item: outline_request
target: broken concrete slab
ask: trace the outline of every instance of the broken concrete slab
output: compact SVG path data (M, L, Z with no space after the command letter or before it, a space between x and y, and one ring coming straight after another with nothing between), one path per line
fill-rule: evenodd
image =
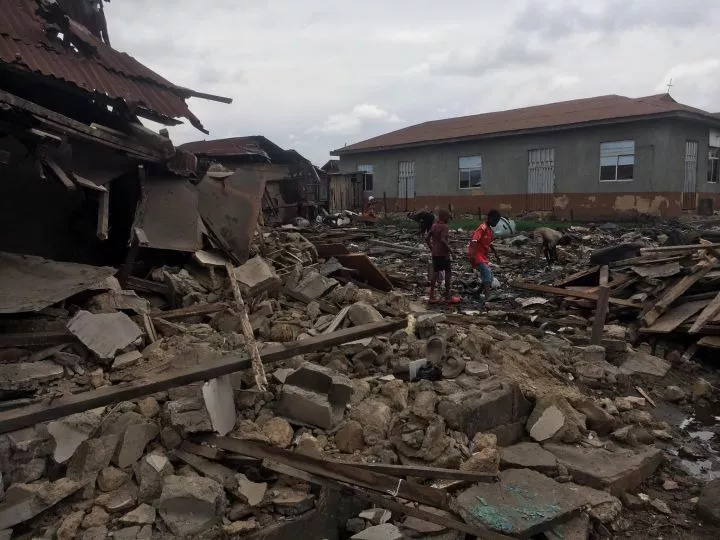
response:
M139 326L132 321L126 314L121 312L94 314L81 309L68 323L67 328L73 334L90 350L99 358L105 360L114 359L117 353L135 343L142 337L143 333Z
M106 509L109 513L113 514L123 512L129 510L137 505L137 495L138 491L136 486L132 482L128 482L115 491L104 493L97 497L95 501L96 504Z
M613 495L618 495L624 491L630 491L639 485L654 472L663 460L663 451L657 448L649 447L629 450L621 449L611 452L602 448L587 448L549 443L544 445L545 449L555 455L561 465L567 468L574 482L601 490L608 489Z
M270 493L270 499L276 512L285 516L297 516L309 511L315 506L315 497L312 493L289 487L276 486Z
M363 429L363 436L366 444L371 445L377 444L383 441L387 440L388 429L392 418L392 411L388 405L378 399L372 398L367 398L350 411L350 417L362 425Z
M246 501L249 506L252 507L259 505L263 500L267 491L267 483L258 483L250 481L244 474L236 474L236 479L238 487L238 492Z
M632 351L627 354L625 362L620 367L620 373L627 374L637 374L648 375L658 377L664 377L671 367L671 363L661 358L639 351Z
M78 447L93 434L100 424L105 407L75 414L49 423L48 426L48 431L53 438L55 443L55 447L53 455L54 459L57 463L64 463L72 457Z
M543 449L538 443L519 443L512 446L505 447L500 450L500 465L502 469L518 468L519 469L531 469L546 474L552 475L557 473L557 458L551 453Z
M534 440L542 442L549 439L557 434L563 427L565 423L565 417L561 410L556 405L550 405L540 410L536 407L529 419L527 425L529 434Z
M135 463L142 457L146 445L159 434L159 426L154 422L135 412L124 412L104 427L104 433L117 435L119 439L116 451L113 457L113 463L121 468L125 468Z
M136 365L143 356L139 351L134 350L123 353L115 357L112 366L112 371L118 371Z
M437 407L438 412L446 421L449 427L464 433L469 437L473 437L476 433L490 430L500 425L513 423L529 413L530 405L525 399L516 383L504 380L495 376L478 382L476 389L457 393L443 397Z
M177 428L182 436L187 436L194 433L212 432L213 428L211 419L202 399L195 397L186 397L165 403L165 419L172 427Z
M213 429L221 436L227 435L234 428L237 418L237 414L235 409L234 392L230 375L226 375L221 377L213 379L203 384L202 391L204 402L212 423Z
M176 476L170 476L165 479L161 496L157 505L161 517L170 530L178 536L188 536L197 534L207 529L219 521L225 505L225 498L223 487L218 483L208 478L198 477L191 478Z
M152 502L161 494L164 478L174 474L174 469L167 456L157 453L151 453L144 457L135 469L135 473L138 483L138 500L141 502Z
M387 523L374 526L367 528L351 537L352 540L402 540L404 536L397 526Z
M376 309L367 303L363 302L355 302L350 308L347 315L353 325L357 326L382 321L383 317Z
M120 436L113 434L108 435L86 440L80 444L68 462L66 472L66 476L70 479L81 482L94 477L98 473L109 465L116 450Z
M30 390L35 388L40 384L45 383L62 378L64 373L64 369L61 365L49 360L42 360L35 362L22 362L7 364L0 364L0 390L7 391Z
M281 281L270 264L261 257L256 256L240 266L234 269L235 277L240 286L241 292L249 297L255 296L259 293L272 290L280 286Z
M544 537L548 540L588 540L590 536L590 517L586 514L582 514L567 522L556 526L552 530L544 532Z
M119 488L129 479L129 475L125 472L115 467L106 467L99 472L97 478L97 483L100 490L104 492L114 491Z
M523 538L527 538L551 529L579 514L585 502L567 487L537 472L526 469L510 469L500 473L500 482L493 484L479 484L459 493L456 500L451 502L451 508L460 514L467 523L487 527L497 532Z
M316 300L338 285L338 281L332 278L326 277L315 271L309 271L296 286L292 288L293 291L302 295L309 300Z
M620 514L623 508L623 504L619 499L608 492L599 490L586 486L579 485L574 483L568 483L567 485L578 497L585 501L588 514L593 518L605 524L609 524L615 520Z
M122 524L127 525L137 525L154 524L156 517L156 509L148 504L143 503L135 509L120 517L118 521Z
M83 487L83 483L75 482L66 478L62 478L56 481L40 484L14 484L7 491L5 500L0 506L0 530L10 529L15 526L36 516L54 506Z
M118 311L126 311L140 315L150 313L150 303L145 299L137 295L136 291L128 290L111 290L94 296L87 305L88 310L94 313L112 313Z
M527 422L527 429L531 437L538 442L550 440L561 440L567 443L579 442L586 429L586 418L572 407L567 400L561 397L539 398Z
M345 408L352 395L353 389L352 383L345 377L327 368L306 362L287 377L282 389L276 412L289 418L325 429L330 429L336 425L342 420Z

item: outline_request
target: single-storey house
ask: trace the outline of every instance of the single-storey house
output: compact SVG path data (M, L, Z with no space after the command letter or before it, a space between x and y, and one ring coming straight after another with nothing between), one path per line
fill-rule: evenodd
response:
M548 211L561 218L616 218L641 214L672 216L697 209L699 199L706 206L720 201L720 116L676 102L668 93L639 98L611 95L428 122L408 127L334 150L331 154L339 157L341 172L365 172L371 179L373 195L387 198L389 206L397 211L452 205L456 211L476 212L496 208L509 215L530 211Z

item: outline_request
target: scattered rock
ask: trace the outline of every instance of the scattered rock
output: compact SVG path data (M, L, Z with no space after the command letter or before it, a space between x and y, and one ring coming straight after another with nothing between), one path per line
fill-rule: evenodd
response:
M324 456L324 450L318 439L308 433L303 433L297 440L295 451L300 454L322 459Z
M623 492L620 496L623 505L627 508L631 510L638 510L643 508L646 504L643 500L636 496L632 494L627 492Z
M141 504L140 506L119 518L119 523L127 525L137 525L154 524L156 517L156 509L148 504Z
M77 511L71 513L63 519L56 533L57 540L74 540L85 515L83 511Z
M693 385L692 393L694 398L706 398L712 395L713 389L712 385L706 380L702 378L697 378Z
M84 481L92 477L97 473L109 465L115 453L119 439L118 435L111 434L87 440L82 443L75 452L69 461L67 466L66 473L67 478L78 481Z
M404 537L397 526L387 523L374 526L367 528L351 537L352 540L402 540Z
M90 350L100 359L114 359L117 352L125 349L140 339L144 333L124 312L104 313L94 314L81 309L67 324L68 330L72 333Z
M382 321L383 317L375 308L368 304L363 302L355 302L350 308L347 315L353 325L357 326Z
M157 401L154 397L147 397L137 401L138 411L144 416L148 418L153 418L157 416L160 412L160 407Z
M206 530L218 521L224 509L225 499L223 488L220 484L210 479L201 477L190 478L175 476L170 476L165 479L161 496L158 502L158 509L161 517L170 530L178 536L191 536Z
M489 364L475 361L471 361L466 363L465 367L465 371L468 375L483 378L487 378L490 374Z
M615 405L620 412L625 412L630 411L637 407L640 408L645 407L646 403L646 399L630 396L626 397L619 397L614 400Z
M103 526L94 527L87 529L79 538L79 540L105 540L108 535L108 530L106 526L102 525Z
M109 522L110 516L102 507L98 506L94 506L91 511L84 518L82 522L81 527L86 529L96 527L104 526Z
M62 378L64 374L64 368L60 365L48 360L33 362L23 362L8 364L0 364L0 390L16 391L19 390L28 390L36 388L41 384Z
M346 453L351 454L364 448L363 426L358 422L354 420L349 420L339 428L335 435L335 444L340 451Z
M345 527L348 532L353 533L358 533L364 530L367 526L366 521L360 518L351 518L346 521Z
M571 405L563 398L553 398L549 399L539 399L527 422L527 429L530 435L535 441L542 442L549 440L561 440L568 443L577 442L582 438L582 434L585 430L585 417L573 409Z
M275 511L284 516L295 516L300 515L312 509L315 505L315 496L311 493L288 487L277 487L271 491L271 500Z
M116 356L113 362L112 367L112 371L118 371L132 366L138 363L143 356L138 350L134 350Z
M111 513L119 513L133 508L137 503L137 489L130 481L115 491L101 494L96 500L96 504L101 506Z
M699 517L713 525L720 526L720 506L717 501L720 501L720 479L716 479L711 481L704 485L700 494L697 505L697 512Z
M620 373L629 374L627 375L638 374L660 377L664 377L670 369L671 365L668 361L640 351L633 351L628 353L625 361L620 367Z
M368 398L361 403L351 411L350 415L351 419L355 420L362 425L365 443L369 445L373 445L378 443L387 439L387 433L392 417L392 410L385 403L373 398Z
M672 480L666 480L663 484L663 489L666 491L673 491L679 489L679 484L676 482Z
M107 492L115 490L121 487L129 478L128 474L121 470L115 467L106 467L99 472L97 479L97 483L100 490L104 492Z
M286 420L278 417L274 417L267 421L262 428L262 432L267 438L270 444L283 448L287 448L292 442L294 434L294 430Z
M485 448L474 454L467 460L460 464L460 471L482 473L497 474L500 466L500 456L496 448Z
M660 512L666 515L671 515L672 512L668 505L663 501L659 499L654 499L650 502L650 506Z
M251 519L246 521L237 521L223 526L223 531L228 535L235 537L254 530L258 528L259 525L255 519Z
M665 390L664 394L664 398L668 401L672 403L676 403L681 402L685 400L687 396L684 390L676 386L668 386Z
M48 431L53 438L55 443L55 448L53 456L57 463L65 463L75 452L82 442L86 441L93 434L100 424L104 408L100 408L71 415L59 420L53 421L48 424Z
M151 453L142 459L139 466L136 469L136 476L138 483L138 500L141 502L150 502L155 500L160 494L162 490L165 478L174 474L174 469L168 458L164 455L157 453Z
M575 405L575 409L580 413L586 417L586 422L587 428L595 432L601 437L607 435L615 429L617 425L617 420L607 411L592 401L587 400Z

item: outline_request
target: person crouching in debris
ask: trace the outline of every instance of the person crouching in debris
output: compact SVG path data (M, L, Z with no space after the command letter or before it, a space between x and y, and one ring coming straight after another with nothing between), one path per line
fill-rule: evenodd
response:
M452 303L459 302L459 298L451 297L451 280L452 276L451 267L451 249L449 243L449 227L450 213L446 210L440 210L438 220L431 227L425 238L427 244L431 251L432 257L432 269L430 275L430 284L429 303L438 303L440 300L435 297L435 290L440 281L441 275L444 274L445 288L444 295L447 302Z
M543 253L549 266L557 261L557 245L567 245L571 241L570 237L556 230L546 227L542 227L534 230L533 235L537 244L536 259Z
M408 215L409 218L419 223L419 235L424 238L429 233L432 226L435 220L435 217L433 213L425 210L417 212L410 212Z
M489 266L489 252L491 249L499 265L501 262L499 255L493 245L494 234L493 229L498 223L501 218L500 213L496 210L490 210L485 221L474 231L469 247L469 255L471 266L479 272L484 294L485 301L495 300L495 296L491 294L491 289L493 281L493 274Z

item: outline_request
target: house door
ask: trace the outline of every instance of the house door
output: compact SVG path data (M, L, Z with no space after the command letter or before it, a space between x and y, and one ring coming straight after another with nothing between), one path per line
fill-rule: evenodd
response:
M530 150L528 154L528 182L527 201L526 205L528 210L543 211L552 211L554 203L554 181L555 177L554 170L554 148L538 149Z
M695 210L697 207L697 178L698 156L698 141L686 141L684 182L682 196L682 210Z
M408 211L412 205L410 200L415 198L415 161L399 161L399 167L398 190L398 199L405 211Z

